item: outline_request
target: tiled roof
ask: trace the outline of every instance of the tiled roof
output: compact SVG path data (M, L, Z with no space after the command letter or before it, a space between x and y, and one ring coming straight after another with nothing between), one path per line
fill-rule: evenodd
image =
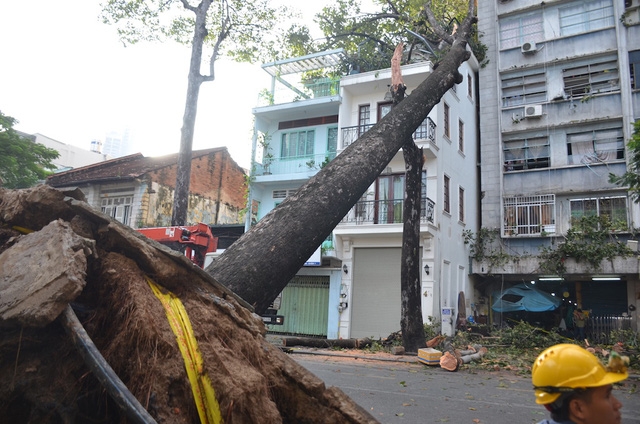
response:
M99 163L70 170L52 175L47 178L47 184L56 187L60 187L90 183L122 180L125 181L138 178L149 172L177 164L178 158L178 153L156 157L146 157L139 153L134 154ZM226 147L215 148L195 151L192 152L192 158L204 156L220 151L226 151Z

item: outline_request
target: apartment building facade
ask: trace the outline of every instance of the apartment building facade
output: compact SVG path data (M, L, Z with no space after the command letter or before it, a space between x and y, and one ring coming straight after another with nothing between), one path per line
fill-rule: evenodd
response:
M640 305L640 286L637 254L603 262L599 269L590 268L588 264L567 262L567 272L562 276L541 274L539 259L540 248L560 244L577 217L590 216L606 217L632 229L639 226L640 211L625 189L609 182L609 173L622 174L627 170L629 158L625 142L631 138L634 122L640 115L640 10L638 0L545 1L523 0L493 0L478 3L479 31L488 50L488 64L480 70L480 101L481 227L496 231L503 251L516 259L495 267L486 261L473 261L471 270L479 287L483 287L482 303L488 306L495 297L492 293L523 282L537 287L562 299L563 308L583 308L598 316L616 316L631 322L637 331L637 309ZM624 230L616 235L637 252L637 244L632 230Z
M337 227L319 251L287 286L278 300L286 324L281 327L271 326L270 331L321 336L329 338L385 337L400 329L400 271L402 240L402 216L404 189L404 160L401 150ZM255 123L254 152L249 205L249 225L262 217L319 171L324 163L331 160L392 109L389 89L391 69L347 75L335 80L324 78L307 81L303 87L296 87L294 80L300 73L330 67L342 61L341 51L332 51L262 66L273 76L271 104L254 109ZM421 224L420 229L423 319L427 323L430 316L443 321L443 331L452 334L459 294L463 292L467 301L464 314L472 313L474 291L469 278L468 264L469 250L463 241L463 230L477 230L478 183L477 158L478 141L476 75L478 64L473 58L459 68L465 80L446 94L414 134L414 140L423 150L425 162L423 175ZM402 73L408 94L432 72L432 62L423 61L402 66ZM276 102L275 94L278 84L296 92L293 101Z

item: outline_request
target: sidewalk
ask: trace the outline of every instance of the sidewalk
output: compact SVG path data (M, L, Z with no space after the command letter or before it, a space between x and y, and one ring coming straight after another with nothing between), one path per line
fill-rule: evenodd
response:
M267 334L266 339L285 353L312 356L322 356L335 358L352 359L398 363L409 363L424 364L420 362L415 354L394 355L388 352L383 351L373 352L361 349L329 348L318 348L299 346L284 346L284 340L288 337L275 334ZM629 373L629 380L635 380L640 381L640 374L634 373L634 374Z

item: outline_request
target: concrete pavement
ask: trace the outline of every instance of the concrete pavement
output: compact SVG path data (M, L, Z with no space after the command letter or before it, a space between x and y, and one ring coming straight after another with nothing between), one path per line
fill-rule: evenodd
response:
M373 355L356 351L333 351L329 349L302 349L296 348L289 351L293 358L323 380L329 386L337 386L382 423L465 423L488 424L536 423L548 415L543 407L535 404L530 376L520 376L508 371L488 372L465 367L456 372L449 372L438 367L427 366L418 362L416 356ZM640 383L636 378L631 378L623 386L616 388L615 395L623 404L623 424L640 424L640 396L637 387Z

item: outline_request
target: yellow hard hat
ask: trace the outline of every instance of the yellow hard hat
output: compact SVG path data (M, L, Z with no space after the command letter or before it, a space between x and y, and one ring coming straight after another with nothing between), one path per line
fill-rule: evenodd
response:
M579 346L571 344L558 344L543 351L534 362L532 370L532 381L535 389L536 403L544 405L555 402L562 393L571 392L575 389L582 388L599 387L621 381L628 377L626 369L621 372L609 372L596 356Z

